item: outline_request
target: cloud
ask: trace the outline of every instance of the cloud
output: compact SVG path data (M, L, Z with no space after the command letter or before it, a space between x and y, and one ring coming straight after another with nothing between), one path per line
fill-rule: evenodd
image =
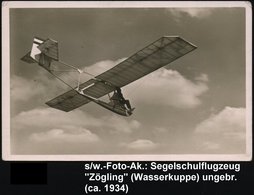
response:
M164 133L168 132L168 129L164 127L155 127L153 130L154 133Z
M209 75L203 73L201 74L195 78L196 81L207 82L209 81L208 76Z
M97 126L101 125L100 121L97 119L85 113L80 110L76 110L72 112L68 112L68 113L54 109L50 108L36 108L31 110L22 112L12 118L12 122L16 129L27 129L32 128L39 131L42 130L54 128L63 128L63 127L75 124L77 126L84 126L88 125Z
M134 150L151 150L157 148L158 144L155 143L150 140L142 139L138 139L138 140L131 142L127 144L123 144L126 148Z
M90 66L83 68L83 70L91 74L96 75L100 74L108 70L118 64L126 59L127 58L122 58L115 61L109 60L107 60L101 61L94 64Z
M202 146L203 146L209 149L222 149L226 147L236 148L240 148L245 146L245 137L246 133L245 118L245 108L225 107L222 111L215 115L211 116L196 126L195 133L196 135L201 136L203 141Z
M234 134L240 134L245 135L245 110L246 109L242 108L224 107L226 108L216 115L214 115L210 117L202 122L197 126L195 131L198 133L203 133L207 134L212 133L219 133L225 135L229 135L234 136ZM239 137L243 138L242 136Z
M213 9L209 8L171 8L166 10L171 13L171 14L177 18L180 18L186 15L193 18L205 18L211 15L213 11Z
M140 128L141 124L136 120L123 118L123 117L112 114L105 116L100 117L96 116L96 117L88 114L83 111L77 109L73 111L69 112L63 112L55 109L49 108L38 108L31 110L22 112L15 116L11 120L13 128L18 131L23 131L30 130L40 132L49 132L53 129L58 129L63 130L66 134L66 131L70 132L75 130L76 131L82 129L90 131L95 131L97 132L101 130L106 133L131 133L136 130Z
M101 118L102 123L104 124L104 128L108 129L110 132L115 133L121 133L119 132L129 133L134 132L132 131L137 130L141 127L141 123L140 122L136 120L133 120L129 121L125 119L127 118L120 117L116 115L111 115L109 116L105 116Z
M10 81L10 89L11 101L15 103L15 102L20 101L27 102L31 103L31 99L33 103L36 101L42 101L44 98L44 101L48 100L58 95L59 95L67 90L70 90L70 88L56 79L51 75L44 70L40 70L30 78L25 78L18 76L15 75L11 77Z
M31 151L35 153L42 151L44 154L53 152L62 153L67 153L73 150L70 148L78 147L75 149L83 153L96 153L106 151L115 145L112 141L119 141L123 136L130 135L140 129L141 125L139 121L109 113L108 115L100 116L95 116L88 114L81 110L75 110L67 113L51 108L37 108L35 109L21 112L15 116L11 118L11 123L13 135L11 139L13 145L15 149L13 152L19 153L23 153L23 151ZM91 144L86 147L86 149L82 150L82 145L86 143ZM49 146L53 144L54 149L52 151ZM36 144L36 147L29 149ZM64 145L70 143L70 146ZM42 146L47 145L47 148Z
M126 87L126 91L128 92L130 98L136 102L144 104L155 105L171 106L179 108L193 108L201 104L200 96L208 90L207 81L208 77L204 74L201 74L202 79L199 78L196 82L192 82L184 77L178 72L174 70L170 70L162 68L154 72Z
M10 88L10 93L12 100L17 101L26 101L45 91L46 90L44 85L39 85L35 82L32 80L28 80L24 78L15 75L11 77Z
M92 133L88 130L83 128L79 128L77 129L74 127L63 130L64 129L53 129L45 132L35 133L31 134L30 138L32 141L39 142L57 142L76 143L90 143L99 141L99 137L95 134Z

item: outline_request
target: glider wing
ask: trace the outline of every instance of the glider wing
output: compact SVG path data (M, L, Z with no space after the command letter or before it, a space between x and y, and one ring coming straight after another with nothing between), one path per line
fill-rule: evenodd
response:
M57 109L62 110L67 112L79 107L90 102L91 100L83 96L73 89L45 103L49 106ZM93 79L90 80L80 85L79 88L81 90L87 95L95 98L99 98L113 91L114 89L115 88L102 82Z
M122 87L150 73L166 65L188 53L197 48L192 44L177 36L165 36L154 42L125 60L107 71L95 77L104 80L110 83L115 86Z

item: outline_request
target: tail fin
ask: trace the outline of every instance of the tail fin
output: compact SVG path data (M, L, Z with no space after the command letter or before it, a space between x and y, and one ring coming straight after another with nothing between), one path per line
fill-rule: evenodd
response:
M58 49L58 42L51 39L44 40L40 38L35 37L33 41L32 50L23 57L20 59L28 63L37 63L41 66L48 70L50 70L50 65L52 60L58 61L59 60Z

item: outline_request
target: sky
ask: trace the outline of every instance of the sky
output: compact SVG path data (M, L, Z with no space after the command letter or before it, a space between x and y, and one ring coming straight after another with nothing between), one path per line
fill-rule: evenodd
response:
M244 154L246 150L246 134L245 119L246 107L245 96L246 92L245 85L245 8L93 8L29 9L17 8L10 11L10 42L11 132L11 154L18 154ZM96 75L110 68L161 37L166 35L170 36L178 35L196 45L197 49L164 67L123 88L124 95L136 109L131 117L123 117L91 103L67 113L49 107L44 103L66 91L66 87L43 69L35 64L28 64L20 60L31 48L34 35L43 39L50 38L58 41L60 60ZM66 79L78 77L69 73L62 73ZM89 78L83 77L84 81Z

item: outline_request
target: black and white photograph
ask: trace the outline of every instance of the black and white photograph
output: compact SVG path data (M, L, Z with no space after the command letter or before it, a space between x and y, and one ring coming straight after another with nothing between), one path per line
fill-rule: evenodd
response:
M251 7L247 2L190 2L186 3L176 2L60 2L18 2L3 7L2 57L3 119L2 153L4 160L55 160L59 161L98 160L193 160L230 160L249 161L252 157L252 137L251 114L252 110L251 71L252 58Z

